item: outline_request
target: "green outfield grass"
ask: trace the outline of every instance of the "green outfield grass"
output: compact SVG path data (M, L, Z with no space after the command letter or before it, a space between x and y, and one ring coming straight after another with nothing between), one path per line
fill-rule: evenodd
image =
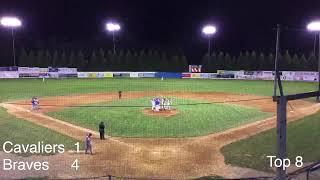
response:
M251 94L267 96L271 96L273 91L273 81L259 81L237 80L212 80L190 79L166 79L162 82L160 79L148 78L138 79L130 78L132 79L125 78L121 79L113 78L105 78L103 79L48 79L44 82L40 79L26 79L4 80L0 80L0 102L18 99L28 99L33 96L49 96L64 95L88 93L98 92L119 91L117 90L128 91L147 91L151 90L178 91L210 92L225 92L245 94ZM317 84L309 82L282 82L286 93L292 93L310 91L316 90Z
M249 138L233 143L222 148L222 153L224 154L226 163L238 166L247 167L259 170L270 171L269 162L266 156L271 155L276 155L276 130L272 129L259 134ZM315 162L320 160L320 112L317 113L302 119L302 120L291 123L288 125L287 134L287 154L291 161L295 162L295 156L303 156L303 162Z
M0 142L1 146L5 141L10 141L16 144L31 144L39 142L37 141L42 141L46 144L64 144L66 150L71 149L75 149L76 140L60 134L52 130L39 126L27 121L20 119L18 119L10 115L2 108L0 108ZM31 154L17 154L20 155L27 156ZM83 147L82 142L80 142L81 146L79 147Z
M204 135L220 131L258 120L267 117L272 114L262 112L257 109L234 105L220 104L196 104L199 103L207 103L204 101L185 99L173 99L173 108L177 109L179 113L173 116L169 117L150 116L142 113L142 110L146 107L150 108L150 101L151 97L146 97L142 98L117 100L112 102L96 104L94 105L103 106L133 106L131 107L73 107L67 108L61 111L47 113L51 116L80 126L89 128L96 131L100 121L106 121L107 125L107 133L112 136L131 137L184 137ZM135 106L145 106L143 107L133 107Z

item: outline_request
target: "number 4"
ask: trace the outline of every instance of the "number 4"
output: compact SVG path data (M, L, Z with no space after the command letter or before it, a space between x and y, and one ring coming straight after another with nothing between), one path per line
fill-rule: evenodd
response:
M78 163L78 159L77 159L72 163L71 168L75 168L75 170L78 170L79 166Z

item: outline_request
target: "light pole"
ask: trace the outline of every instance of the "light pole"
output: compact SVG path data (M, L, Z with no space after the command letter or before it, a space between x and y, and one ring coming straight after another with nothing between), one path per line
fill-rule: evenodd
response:
M310 23L307 26L308 31L316 33L319 37L318 38L319 42L318 61L318 91L320 91L320 21L314 21ZM318 95L316 101L319 102L320 102L320 99ZM315 47L314 50L315 52Z
M210 48L211 44L210 45L211 41L210 43L211 39L211 38L216 32L216 27L212 25L205 25L202 29L202 33L208 37L208 55L210 58L210 50L211 46Z
M0 24L5 27L11 28L12 43L13 59L14 66L16 66L16 62L15 47L15 46L14 29L20 27L22 25L21 20L20 20L16 17L12 17L8 16L6 17L2 17L0 20Z
M113 39L113 52L115 55L116 51L115 38L115 32L118 32L121 28L119 24L118 23L110 22L106 24L106 30L107 30L112 33Z

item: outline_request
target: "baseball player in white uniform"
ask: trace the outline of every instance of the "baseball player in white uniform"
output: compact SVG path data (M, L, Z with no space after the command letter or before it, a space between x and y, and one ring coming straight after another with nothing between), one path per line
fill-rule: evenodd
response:
M152 107L152 111L155 111L155 98L152 98L151 103Z
M170 110L171 110L171 99L167 99L167 104L166 102L167 106L167 109Z

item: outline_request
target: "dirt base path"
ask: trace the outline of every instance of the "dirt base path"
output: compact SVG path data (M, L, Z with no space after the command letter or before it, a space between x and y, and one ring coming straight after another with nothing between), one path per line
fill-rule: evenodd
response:
M276 116L270 118L234 128L221 132L205 136L190 138L125 138L109 137L104 142L94 138L94 156L82 155L69 153L64 155L64 161L69 162L77 157L80 162L80 168L76 174L73 170L67 171L66 163L54 168L48 176L58 178L82 177L103 176L110 174L121 177L146 178L184 178L197 177L209 175L217 175L229 178L233 178L271 175L266 173L244 168L230 166L225 164L223 156L220 151L221 147L233 142L243 139L276 126ZM92 132L97 139L99 133L67 123L57 119L46 116L42 113L57 110L66 106L109 101L117 99L117 93L100 93L98 94L92 94L56 97L40 98L41 105L46 105L41 107L40 111L29 111L30 108L29 101L20 101L0 104L7 109L9 113L34 123L48 128L82 141L86 133ZM174 92L170 93L158 92L132 92L123 94L123 98L134 98L148 96L174 96L180 98L201 99L212 102L238 104L247 106L256 107L265 112L275 112L275 105L270 98L248 95L239 95L223 93L190 93ZM320 109L320 105L305 101L292 101L288 107L288 123L314 113ZM62 161L55 160L55 156L52 156L51 160L58 164ZM16 173L16 177L25 175ZM59 159L59 154L56 159Z

